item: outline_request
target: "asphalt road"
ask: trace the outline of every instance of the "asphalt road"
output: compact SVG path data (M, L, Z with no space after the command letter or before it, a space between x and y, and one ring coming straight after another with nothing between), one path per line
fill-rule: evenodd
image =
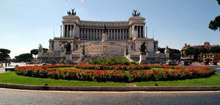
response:
M220 101L220 92L71 92L49 91L41 91L21 90L0 89L0 105L219 105Z

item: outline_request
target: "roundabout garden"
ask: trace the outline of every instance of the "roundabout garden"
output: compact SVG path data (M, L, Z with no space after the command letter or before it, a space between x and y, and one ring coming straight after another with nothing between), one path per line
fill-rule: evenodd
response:
M180 66L160 65L138 64L130 62L125 59L112 59L106 58L108 59L102 59L90 61L86 64L76 64L72 65L68 64L59 64L39 66L25 66L17 67L14 72L8 72L0 74L0 84L11 84L28 85L43 86L46 84L50 86L108 86L106 87L117 86L123 87L133 83L136 86L196 86L220 86L220 74L215 72L215 70L210 68L205 67L199 67L185 66L187 67Z
M61 79L68 80L92 81L103 82L109 81L118 82L131 82L152 81L158 81L177 80L190 79L195 78L199 78L208 77L216 73L213 69L205 67L185 67L179 66L157 65L125 65L108 65L100 64L102 65L88 64L78 64L74 65L62 64L57 64L55 65L35 66L31 66L19 67L15 69L16 74L24 76L43 78Z

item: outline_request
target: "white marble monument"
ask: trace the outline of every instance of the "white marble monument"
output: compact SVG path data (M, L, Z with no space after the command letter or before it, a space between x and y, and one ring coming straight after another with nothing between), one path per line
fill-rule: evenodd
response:
M140 53L139 48L144 41L146 44L146 50L151 54L156 54L158 46L158 42L153 39L147 37L145 26L146 25L145 18L140 16L140 13L136 11L133 12L131 17L126 21L89 21L81 20L76 14L76 13L73 9L71 13L69 10L68 15L63 17L60 37L56 37L49 40L49 52L41 53L37 58L43 62L48 62L52 61L59 63L68 60L72 60L72 62L76 62L83 57L82 52L84 45L85 47L85 55L92 57L93 56L107 56L126 57L137 62L140 58ZM66 57L66 49L65 45L69 42L70 46L68 57ZM127 48L127 55L124 54Z

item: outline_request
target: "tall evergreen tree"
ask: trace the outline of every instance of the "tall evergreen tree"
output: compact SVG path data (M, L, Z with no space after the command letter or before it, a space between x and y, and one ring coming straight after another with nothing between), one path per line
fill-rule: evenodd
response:
M30 62L33 58L32 54L28 53L24 53L26 54L20 54L19 56L15 56L16 61L21 62Z
M36 56L38 53L38 49L33 49L29 52L34 55L35 55L35 59L36 57Z
M0 61L6 61L8 57L9 59L10 57L9 55L11 51L7 49L0 49Z
M220 32L220 15L218 16L214 19L215 20L210 21L209 26L210 29L216 31L218 28ZM220 0L217 0L217 1L220 6Z

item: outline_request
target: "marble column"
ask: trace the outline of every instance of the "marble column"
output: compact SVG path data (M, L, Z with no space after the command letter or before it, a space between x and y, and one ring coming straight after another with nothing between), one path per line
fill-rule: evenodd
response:
M62 32L62 25L60 25L60 37L63 37Z
M69 37L69 25L67 25L67 37Z
M72 37L73 30L72 29L72 25L70 25L70 37Z
M90 29L87 29L87 39L90 39Z
M74 29L73 31L73 25L71 25L71 33L70 37L73 37L73 33Z
M96 36L95 32L95 29L93 29L93 40L95 40L95 34Z
M114 31L113 39L116 39L116 30L114 28L113 32Z
M98 39L100 39L101 30L99 28L98 31Z
M118 37L117 28L115 31L115 38L117 41Z
M125 39L128 39L129 37L129 30L128 29L124 31L127 31L125 32L126 36L125 34Z
M145 30L144 31L144 26L141 27L142 31L142 38L144 38L144 34Z
M143 28L143 38L145 38L146 30L144 25Z
M69 28L68 33L70 34L68 34L70 38L71 36L71 25L69 25Z
M93 40L97 39L96 38L95 28L94 30L93 28Z
M86 28L84 28L83 31L83 39L86 39Z
M120 39L120 29L118 29L118 39Z
M142 32L143 34L142 30L142 26L140 26L140 38L142 38Z
M89 29L89 40L91 40L91 30L93 29Z
M79 39L81 39L81 36L82 32L81 34L82 29L80 27L79 29Z
M62 32L64 38L65 36L65 25L63 25L62 29L63 27L62 31L63 29L63 34Z
M69 25L69 32L68 30L69 34L69 37L71 37L71 25Z
M122 39L124 39L124 35L125 35L124 29L122 29Z
M64 25L64 36L67 37L67 25Z
M112 39L114 39L114 29L112 29Z
M119 32L120 33L118 28L117 30L117 38L118 40L120 36Z
M110 34L110 39L112 39L112 29L110 29L110 33L109 36Z
M140 26L138 26L138 38L140 38L141 37L140 32Z
M123 33L124 35L123 29L121 29L121 39L123 39Z
M90 39L90 29L87 29L87 34L88 38L86 39Z
M84 39L87 39L87 28L85 28L84 31Z
M95 31L95 38L97 41L98 37L97 39L98 33L96 28Z
M70 25L68 25L68 37L70 37Z
M81 39L83 39L84 31L83 27L82 29L81 27Z
M106 39L110 39L110 30L108 29L107 33L108 37L107 35L108 38Z
M74 32L75 27L76 26L72 25L72 37L74 37L74 34L75 30Z
M92 40L92 29L90 29L90 40Z

